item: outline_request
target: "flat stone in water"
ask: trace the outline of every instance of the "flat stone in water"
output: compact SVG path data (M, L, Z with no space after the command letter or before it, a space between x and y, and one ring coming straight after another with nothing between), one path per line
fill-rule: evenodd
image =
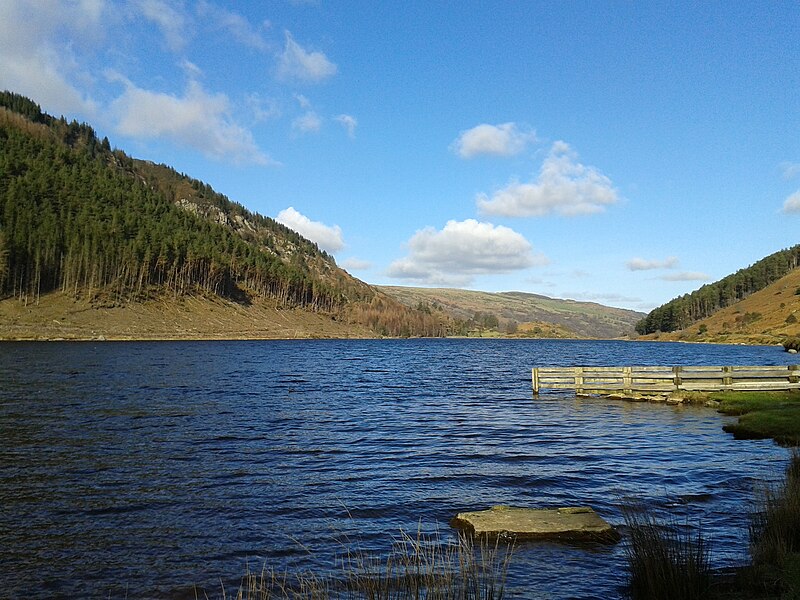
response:
M590 507L570 507L551 509L518 508L506 506L495 506L488 510L459 513L451 522L452 526L465 530L477 536L498 537L508 537L524 540L536 539L572 541L591 541L607 543L614 543L620 540L620 534Z

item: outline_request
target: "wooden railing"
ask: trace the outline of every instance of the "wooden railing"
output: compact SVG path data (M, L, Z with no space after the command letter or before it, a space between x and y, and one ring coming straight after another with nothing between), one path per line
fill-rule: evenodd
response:
M651 366L605 367L580 366L576 367L541 367L532 369L532 382L534 394L538 394L541 389L573 389L580 394L623 392L653 394L677 391L720 391L729 390L752 391L774 391L800 389L800 365L784 366L729 366L725 367L705 366Z

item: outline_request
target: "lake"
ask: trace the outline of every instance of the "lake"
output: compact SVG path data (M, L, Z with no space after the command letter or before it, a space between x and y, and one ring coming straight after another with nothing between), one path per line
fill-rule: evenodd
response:
M736 441L720 428L731 419L706 408L624 403L603 399L578 399L570 392L546 392L533 400L529 373L532 366L591 365L706 365L791 364L798 361L780 348L645 342L551 340L350 340L338 341L0 343L0 598L194 598L193 585L204 586L213 599L236 584L247 564L259 570L264 562L277 569L335 571L345 537L363 550L386 553L401 530L453 535L447 523L458 512L501 504L542 507L590 505L615 526L623 522L619 506L625 501L639 501L657 513L701 526L713 545L712 564L720 568L746 561L748 507L760 482L780 477L789 453L768 441ZM614 598L622 596L626 569L622 547L526 543L517 547L509 578L510 598Z

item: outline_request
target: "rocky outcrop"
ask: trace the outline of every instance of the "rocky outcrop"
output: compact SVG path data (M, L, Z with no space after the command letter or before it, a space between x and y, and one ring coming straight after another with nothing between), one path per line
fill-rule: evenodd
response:
M452 526L466 531L477 536L509 538L519 540L537 540L588 541L606 543L614 543L620 540L620 534L590 507L572 507L549 509L520 508L505 506L495 506L488 510L460 513L450 522Z

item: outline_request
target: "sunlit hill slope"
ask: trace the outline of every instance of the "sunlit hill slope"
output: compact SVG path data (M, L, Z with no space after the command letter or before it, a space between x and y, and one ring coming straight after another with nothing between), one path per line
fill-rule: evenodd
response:
M712 341L736 343L751 343L780 344L787 338L800 336L800 268L795 268L784 276L766 287L727 307L720 309L709 316L682 329L666 333L656 333L646 336L650 338L695 341Z
M522 336L541 337L617 338L633 334L635 323L643 317L643 313L630 310L604 306L596 303L557 299L529 293L515 292L494 293L442 288L423 288L379 286L382 291L410 307L433 307L446 313L462 325L462 334L466 335L491 325L498 331Z

